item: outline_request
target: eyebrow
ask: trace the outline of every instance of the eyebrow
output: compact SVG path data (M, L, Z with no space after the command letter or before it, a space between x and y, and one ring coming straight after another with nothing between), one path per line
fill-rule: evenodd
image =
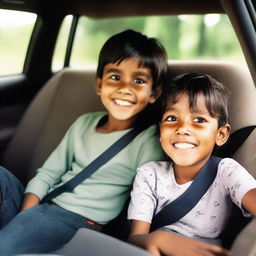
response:
M209 111L202 111L196 108L192 109L191 107L191 112L194 114L210 115Z
M106 74L113 73L123 74L124 72L122 70L115 68L111 68L109 69L105 72ZM146 72L139 71L135 71L134 74L136 76L143 76L149 79L152 77L151 74L147 74Z
M164 112L175 111L176 109L172 107L169 107L165 109Z
M138 76L143 76L150 79L152 77L151 74L147 74L146 72L137 71L139 72L135 72L135 75Z
M121 73L119 74L124 73L122 71L116 68L111 68L107 70L106 73L106 74L111 73Z
M205 111L201 111L195 108L195 109L190 108L191 112L191 113L195 114L210 115L210 113ZM167 113L165 112L173 111L177 111L177 108L171 107L167 107L169 108L166 108L164 112Z

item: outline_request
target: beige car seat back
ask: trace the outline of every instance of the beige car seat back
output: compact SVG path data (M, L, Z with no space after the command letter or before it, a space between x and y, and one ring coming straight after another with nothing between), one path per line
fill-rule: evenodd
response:
M96 95L94 87L95 75L95 70L79 70L66 69L53 76L41 90L30 105L23 117L5 153L3 165L11 171L25 183L34 175L36 169L42 165L45 160L60 141L71 124L78 116L84 113L94 111L103 110L99 97ZM233 132L243 127L256 124L256 90L250 75L247 69L229 63L225 63L204 61L171 61L169 64L172 76L186 72L196 72L208 74L225 84L229 89L232 95L229 108L230 116L230 122ZM256 131L255 129L235 154L234 158L244 166L256 177Z
M30 105L23 117L17 129L15 134L8 147L3 159L3 165L16 175L25 185L34 174L36 169L43 164L45 160L58 144L68 128L75 119L80 115L87 112L103 110L99 97L96 95L94 85L95 75L95 71L80 71L65 69L52 77L39 92Z

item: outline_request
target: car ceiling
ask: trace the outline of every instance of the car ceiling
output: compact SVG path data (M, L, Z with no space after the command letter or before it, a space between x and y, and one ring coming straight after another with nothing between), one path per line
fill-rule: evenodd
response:
M0 8L11 9L16 9L26 11L34 12L42 15L62 12L64 14L70 13L79 15L83 14L95 18L100 18L122 16L131 16L149 15L186 14L213 13L222 13L223 9L219 0L198 0L194 1L188 0L126 0L119 1L121 0L83 0L61 1L56 0L52 1L48 0L0 0Z
M238 37L246 58L250 70L256 84L256 72L255 65L256 59L255 46L256 36L252 25L248 26L248 18L244 18L242 12L237 10L242 8L245 1L227 0L153 0L72 0L67 1L53 0L0 0L0 8L27 11L37 13L39 16L47 18L44 20L50 20L54 17L62 17L68 14L79 15L83 15L94 18L120 17L131 16L162 15L196 14L217 13L227 13ZM243 19L242 25L241 23L241 19Z

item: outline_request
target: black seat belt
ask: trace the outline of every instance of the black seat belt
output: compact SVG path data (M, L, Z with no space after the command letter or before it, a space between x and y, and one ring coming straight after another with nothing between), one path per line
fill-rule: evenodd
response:
M153 217L152 225L152 229L154 230L160 227L166 226L176 222L188 213L198 202L207 191L211 185L216 176L218 168L217 168L221 158L212 156L208 161L201 169L191 184L186 191L173 201L166 206L159 212Z
M60 186L56 188L45 196L41 201L41 203L44 203L56 197L62 193L67 192L72 192L74 188L90 176L98 169L112 158L119 152L135 138L140 132L146 128L145 126L140 126L133 129L121 137L106 150L94 160L87 166L78 174L73 178L67 182Z
M230 137L226 144L219 148L217 150L215 154L216 156L223 157L232 157L238 149L252 132L256 127L256 125L254 125L250 126L244 127L234 132Z

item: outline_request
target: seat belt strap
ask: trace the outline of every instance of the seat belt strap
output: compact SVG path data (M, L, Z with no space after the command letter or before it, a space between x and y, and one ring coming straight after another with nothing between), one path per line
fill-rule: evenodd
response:
M250 126L244 127L236 131L232 134L231 135L226 144L219 148L217 150L215 155L223 158L228 157L232 157L238 149L249 136L256 127L256 125L254 125Z
M55 189L46 195L41 201L41 203L44 203L51 200L52 199L65 192L72 192L76 186L77 186L90 176L102 166L112 158L126 146L142 131L147 127L143 126L145 127L140 126L135 128L128 132L120 138L107 149L87 166L78 174L73 178L67 182L60 186Z
M208 161L201 169L191 184L186 191L173 201L166 206L159 212L153 217L152 225L152 229L154 230L160 227L166 226L178 221L188 213L199 201L202 197L207 191L211 185L216 176L218 168L218 165L221 160L222 159L218 157L212 156Z

